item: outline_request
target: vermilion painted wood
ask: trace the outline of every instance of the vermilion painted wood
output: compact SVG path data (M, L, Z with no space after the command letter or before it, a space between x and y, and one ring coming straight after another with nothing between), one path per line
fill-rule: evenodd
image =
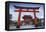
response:
M23 11L25 10L21 11L23 10L19 11L21 10L17 10L14 12L34 12L34 11ZM36 11L35 12L39 12L40 11Z
M22 9L19 10L16 10L16 12L19 12L18 20L18 24L20 27L20 22L21 12L33 12L34 14L35 21L34 19L35 23L36 26L37 24L36 14L35 13L40 11L34 11L37 9L33 9L33 11L28 11L28 8L27 11L22 11ZM25 17L24 20L25 22Z
M35 17L34 22L35 20L34 24L35 22L35 27L39 26L37 24L39 23L37 22L38 20L38 18L37 18L35 13L36 13L35 9L33 9L34 11L34 19Z
M18 20L18 25L20 28L20 22L21 12L20 13L19 11ZM21 9L19 10L21 11Z
M18 20L18 24L20 27L20 20L21 12L19 12Z

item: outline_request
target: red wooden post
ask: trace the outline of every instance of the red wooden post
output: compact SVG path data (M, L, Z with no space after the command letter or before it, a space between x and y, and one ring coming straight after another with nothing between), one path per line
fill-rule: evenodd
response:
M20 9L18 17L18 25L20 28L20 21L21 13L21 9Z
M18 20L18 24L20 27L20 20L21 12L19 12Z
M35 27L39 26L36 24L38 24L36 16L36 12L34 8L33 11L34 9L34 17L35 21L34 19L35 23Z

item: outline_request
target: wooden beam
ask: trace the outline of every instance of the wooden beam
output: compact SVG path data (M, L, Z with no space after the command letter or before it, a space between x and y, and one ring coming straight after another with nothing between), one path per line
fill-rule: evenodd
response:
M26 11L22 10L24 11L20 10L15 10L15 12L34 12L34 11ZM35 12L39 12L40 11L36 11Z
M15 8L26 9L39 9L41 7L30 7L18 6L14 6Z

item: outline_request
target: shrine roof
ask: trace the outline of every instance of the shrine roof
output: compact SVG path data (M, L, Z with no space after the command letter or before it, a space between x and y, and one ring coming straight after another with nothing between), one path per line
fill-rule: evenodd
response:
M15 8L26 9L39 9L41 7L28 7L18 6L14 6Z
M27 19L28 18L32 18L32 16L30 15L25 15L24 14L23 19L26 18Z

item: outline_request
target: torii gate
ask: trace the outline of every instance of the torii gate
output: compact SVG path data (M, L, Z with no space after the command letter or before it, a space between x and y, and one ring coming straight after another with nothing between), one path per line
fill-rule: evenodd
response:
M35 11L39 9L39 7L25 7L17 6L13 6L19 10L15 10L15 12L19 12L18 21L18 25L20 28L20 22L21 12L28 12L33 12L34 14L35 21L35 25L37 25L36 13L35 15L35 13L40 11ZM26 11L21 9L28 9ZM34 11L29 10L31 11L28 10L31 9Z

